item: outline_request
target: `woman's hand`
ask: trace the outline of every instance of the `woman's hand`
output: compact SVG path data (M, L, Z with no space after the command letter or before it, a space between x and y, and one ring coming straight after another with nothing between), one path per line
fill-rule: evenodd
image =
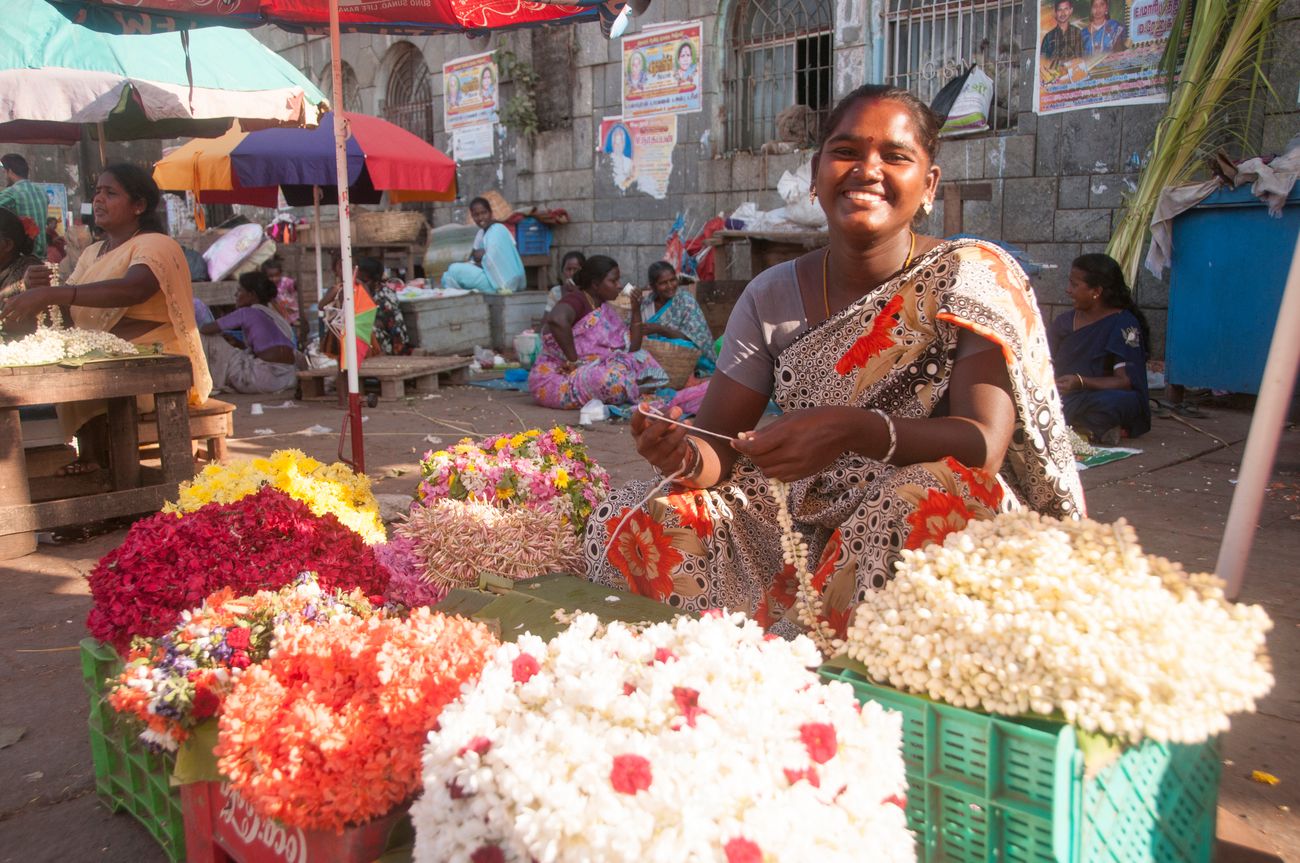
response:
M845 443L847 433L861 418L862 411L856 408L836 407L819 407L788 413L761 429L740 433L732 448L746 456L770 478L787 482L792 482L818 473L842 455L848 448Z
M633 411L631 427L637 452L649 463L665 475L675 472L682 466L687 456L686 429L680 426L658 420L638 410ZM676 420L682 416L681 409L674 407L666 415Z
M36 289L47 288L51 286L52 282L51 270L46 266L38 264L34 265L28 267L24 274L24 282L27 290L30 291Z
M1058 376L1055 381L1058 391L1062 394L1068 393L1084 389L1080 376L1076 374Z
M61 305L56 294L59 289L48 287L31 288L8 298L0 309L0 324L17 324L31 320L51 306ZM33 267L29 270L46 269L43 267Z

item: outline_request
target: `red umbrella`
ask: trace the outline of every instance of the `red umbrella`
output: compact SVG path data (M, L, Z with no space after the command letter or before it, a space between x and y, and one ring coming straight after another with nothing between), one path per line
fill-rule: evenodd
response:
M347 10L340 10L341 0L223 0L215 5L209 0L50 0L76 22L112 32L145 33L207 25L252 27L270 23L292 31L329 32L334 100L340 106L343 89L339 37L341 30L396 33L479 32L598 18L606 37L620 37L630 13L642 14L651 0L599 0L581 0L570 6L544 0L388 0L381 2L349 2ZM345 278L343 301L345 312L344 362L348 378L350 427L353 438L353 467L364 471L364 454L361 438L361 413L355 342L352 281ZM340 110L334 116L340 230L344 273L352 272L347 160L348 123Z

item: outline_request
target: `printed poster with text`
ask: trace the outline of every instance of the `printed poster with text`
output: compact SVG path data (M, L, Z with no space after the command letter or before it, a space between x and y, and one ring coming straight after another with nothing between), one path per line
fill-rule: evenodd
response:
M622 40L623 54L623 117L629 120L657 115L699 112L702 107L702 57L701 53L702 25L698 20L662 26Z
M619 117L606 117L601 120L598 151L608 158L614 184L625 191L635 185L638 190L658 199L663 199L666 195L672 168L672 153L677 137L677 117L670 114L650 118L626 119Z
M493 51L456 59L443 65L444 111L444 129L450 131L471 126L494 124L498 122L499 74Z
M1163 102L1167 100L1167 78L1159 72L1159 62L1176 21L1177 0L1039 0L1038 79L1035 91L1035 111L1044 114L1096 107Z

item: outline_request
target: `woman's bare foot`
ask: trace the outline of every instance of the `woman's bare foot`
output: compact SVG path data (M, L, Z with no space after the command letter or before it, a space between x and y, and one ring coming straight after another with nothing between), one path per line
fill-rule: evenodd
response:
M77 460L66 465L57 472L59 476L78 476L91 474L97 472L101 469L99 465L93 462Z

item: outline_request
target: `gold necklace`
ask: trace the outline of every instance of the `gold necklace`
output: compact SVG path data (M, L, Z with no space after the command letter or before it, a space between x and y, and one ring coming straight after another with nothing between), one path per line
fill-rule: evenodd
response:
M141 232L142 228L138 227L132 234L120 243L112 244L111 238L106 238L102 247L97 256L98 257L111 251L115 250L128 242Z
M831 316L831 310L829 302L828 285L828 271L829 247L823 257L823 298L825 314L825 319L829 320ZM914 232L909 229L910 241L908 254L902 267L899 272L903 272L908 269L912 261L915 249L915 243L916 237Z

